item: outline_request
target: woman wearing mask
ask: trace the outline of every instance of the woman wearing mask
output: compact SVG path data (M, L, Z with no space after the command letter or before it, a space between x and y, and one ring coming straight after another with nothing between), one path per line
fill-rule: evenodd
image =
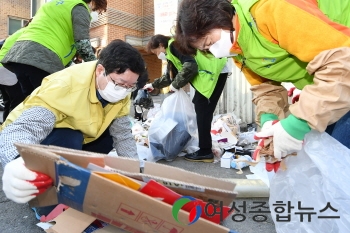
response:
M4 67L16 74L23 91L24 97L30 95L33 90L41 85L42 79L50 74L64 69L69 63L76 53L79 53L84 61L91 61L96 59L91 46L89 38L89 31L91 18L96 18L96 12L101 13L107 10L107 0L66 0L64 1L52 1L44 4L38 11L30 24L26 27L26 31L18 38L16 42L1 61ZM95 12L90 16L91 11Z
M155 35L150 40L147 46L147 51L155 54L159 59L168 61L168 67L167 71L161 78L157 79L151 84L146 84L144 88L152 92L154 87L158 88L162 88L170 85L170 91L174 92L186 85L187 83L191 83L195 90L195 94L192 101L195 107L199 140L199 151L185 155L185 159L190 161L213 162L214 158L212 151L212 141L210 133L214 110L225 85L229 70L226 66L227 59L217 59L210 55L204 55L199 51L195 57L181 54L174 45L174 40L170 37L162 35Z
M349 1L340 0L332 1L321 0L317 1L291 0L233 0L231 4L226 0L183 0L179 9L176 28L176 42L183 53L188 54L195 54L197 49L209 51L217 57L234 56L234 61L243 72L252 86L256 108L257 119L262 127L261 132L256 137L266 137L273 136L274 144L274 155L277 159L281 159L288 154L301 149L305 134L314 129L321 132L326 131L341 143L350 148L350 130L346 123L350 118L350 40ZM279 84L282 82L292 82L298 89L302 89L298 102L288 107L291 113L287 118L285 113L288 109L286 89ZM272 124L273 120L278 119L278 123Z

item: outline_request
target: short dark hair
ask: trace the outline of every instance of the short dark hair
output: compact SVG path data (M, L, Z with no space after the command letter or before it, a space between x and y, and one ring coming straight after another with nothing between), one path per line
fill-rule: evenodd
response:
M102 64L105 69L107 75L111 73L116 73L120 74L125 72L128 69L137 74L139 74L138 83L143 83L144 72L146 72L145 67L145 63L139 51L133 47L129 44L121 40L118 39L111 42L104 48L100 51L99 57L98 64Z
M157 35L152 36L149 41L146 47L146 51L149 53L151 53L151 50L158 48L160 45L161 43L165 49L166 48L168 47L168 42L171 38L171 37L159 34L155 34Z
M186 55L195 55L197 50L191 44L197 40L204 37L210 30L217 28L228 30L233 30L232 20L234 13L234 8L228 0L183 0L180 5L178 10L176 27L175 34L175 45L178 50L182 53Z
M106 12L107 8L107 0L83 0L86 4L92 3L92 9L90 10L95 11L97 11L100 15L102 12Z

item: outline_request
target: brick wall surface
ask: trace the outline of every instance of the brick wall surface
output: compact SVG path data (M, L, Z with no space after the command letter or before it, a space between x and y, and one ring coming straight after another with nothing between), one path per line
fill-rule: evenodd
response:
M122 27L114 25L109 25L108 28L108 42L109 42L115 39L120 39L125 40L125 36L129 36L142 37L142 32L140 31L134 30L127 28Z
M29 19L30 17L30 1L18 0L0 0L0 39L5 38L8 36L8 20L9 16L17 18L25 19Z
M143 9L144 9L143 11L143 15L146 16L153 15L154 13L154 0L144 0Z
M154 35L154 29L152 30L144 31L143 33L143 37L149 37Z
M107 25L104 25L96 27L90 29L90 38L98 38L100 43L99 42L99 46L95 46L96 49L99 49L103 47L107 44L108 36L108 29Z
M150 81L153 82L154 80L155 79L160 77L162 73L162 64L160 60L155 55L151 54L145 54L147 55L143 55L143 57L145 61L147 68L149 76Z
M142 16L142 0L109 0L108 3L108 8L112 8L138 16Z

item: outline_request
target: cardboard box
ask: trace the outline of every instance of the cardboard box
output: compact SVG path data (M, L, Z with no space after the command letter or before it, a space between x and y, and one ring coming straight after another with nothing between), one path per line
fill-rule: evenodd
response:
M230 152L227 152L227 151L222 155L221 160L221 167L226 168L231 168L231 163L234 158L234 153Z
M153 179L165 185L180 194L218 203L222 201L224 205L230 205L237 194L233 191L236 184L224 180L202 175L165 165L145 162L144 173L139 173L139 161L120 157L113 157L106 155L74 150L58 147L37 145L15 144L29 169L42 172L51 176L54 181L54 186L30 202L30 206L45 206L60 203L70 206L74 209L129 232L142 233L142 232L179 233L199 232L204 233L229 233L230 229L201 218L192 225L181 224L188 223L189 213L181 210L178 215L180 223L174 220L172 213L172 206L159 200L110 180L86 169L89 163L93 163L102 167L106 165L112 168L117 172L139 180L147 181ZM76 233L70 230L69 224L65 224L67 229L61 229L55 233L67 232ZM76 222L73 218L70 222Z

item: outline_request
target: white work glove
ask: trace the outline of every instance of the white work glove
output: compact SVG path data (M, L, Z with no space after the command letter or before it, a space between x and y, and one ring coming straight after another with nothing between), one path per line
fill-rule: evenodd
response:
M298 89L294 87L293 87L289 89L288 92L288 97L289 97L293 98L291 100L292 104L293 104L299 101L299 97L300 97L301 90Z
M278 120L268 120L270 121L266 121L263 125L260 131L260 132L264 132L272 127L272 125L278 122ZM258 137L257 136L255 133L254 138L256 140L258 140L258 145L262 145L262 140L265 140Z
M178 90L179 89L174 88L172 84L168 87L170 88L170 92L177 92Z
M261 131L265 131L270 128L271 128L274 122L274 120L268 120L270 121L266 121L263 125L261 129Z
M25 167L23 159L20 157L10 162L5 166L3 175L2 179L3 183L3 190L7 198L17 203L26 203L31 200L37 195L44 192L47 188L51 186L53 182L51 178L43 173L35 172L30 170Z
M267 129L255 134L255 138L267 138L272 136L273 138L274 153L274 157L279 160L280 160L286 156L294 152L300 151L302 148L303 141L301 140L296 139L287 133L281 124L281 122L278 122ZM265 126L267 122L263 125Z
M150 84L147 84L142 88L148 91L149 92L153 91L154 89L153 85L149 83Z

